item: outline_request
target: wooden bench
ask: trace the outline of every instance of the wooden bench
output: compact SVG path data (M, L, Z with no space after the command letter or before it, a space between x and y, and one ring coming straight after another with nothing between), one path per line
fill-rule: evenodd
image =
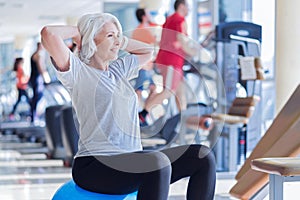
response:
M237 181L235 185L231 188L229 193L233 196L240 199L250 199L258 193L268 182L268 175L265 173L251 169L251 161L258 158L279 157L297 157L300 153L300 139L299 135L300 125L300 110L299 106L300 98L300 84L298 86L285 105L282 109L278 114L269 128L248 157L243 165L240 169L235 177Z
M268 151L277 141L279 139L286 133L291 126L295 120L297 120L300 115L300 110L299 106L300 98L300 85L298 85L298 86L288 100L281 110L277 115L272 124L267 131L253 150L248 158L245 163L235 176L236 180L240 179L250 168L250 164L253 159L263 157L262 155Z
M284 182L299 181L300 181L300 158L298 157L294 158L288 157L274 157L270 158L260 158L252 160L251 164L251 168L257 171L263 172L269 174L269 199L272 200L282 200L283 198L283 186Z

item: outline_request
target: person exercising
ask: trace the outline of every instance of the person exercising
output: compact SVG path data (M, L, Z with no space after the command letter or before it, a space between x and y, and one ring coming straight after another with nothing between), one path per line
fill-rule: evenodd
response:
M138 114L137 96L129 81L137 76L140 68L151 59L153 50L151 46L136 40L130 39L122 35L122 28L117 18L109 13L84 14L79 20L77 26L44 26L41 32L42 44L51 57L58 78L71 95L73 105L79 124L78 130L79 134L78 151L75 156L72 168L72 176L76 184L84 189L94 192L109 194L125 194L137 191L137 200L168 200L169 185L185 177L189 177L189 181L186 195L188 200L212 200L214 196L216 176L214 155L209 148L203 145L186 145L169 148L157 151L144 151L142 147ZM79 52L78 56L71 52L63 41L71 37L76 44ZM118 57L119 50L125 50L130 54L123 57Z

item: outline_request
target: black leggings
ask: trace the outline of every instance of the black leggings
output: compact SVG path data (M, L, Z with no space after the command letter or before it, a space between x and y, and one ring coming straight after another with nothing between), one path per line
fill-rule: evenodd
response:
M213 200L214 196L216 176L215 165L215 158L210 149L202 145L183 145L158 151L148 152L144 151L140 152L128 153L110 156L95 156L77 157L74 162L72 172L73 178L77 185L87 190L100 193L111 194L127 194L138 190L138 200L168 200L169 185L185 177L190 177L187 190L187 200Z
M26 98L27 103L30 104L30 99L28 95L26 90L22 89L19 89L18 87L18 97L17 101L14 106L12 111L11 114L15 114L14 113L17 107L21 100L22 96L25 96Z

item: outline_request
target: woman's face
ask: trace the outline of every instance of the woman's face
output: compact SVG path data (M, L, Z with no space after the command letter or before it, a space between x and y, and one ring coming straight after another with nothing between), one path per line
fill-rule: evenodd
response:
M97 51L96 54L105 61L108 61L113 60L117 58L120 47L120 34L116 26L116 25L111 22L106 22L108 23L105 23L101 30L96 34L94 40L97 47Z
M24 63L24 61L22 59L18 64L19 68L20 66L21 68Z

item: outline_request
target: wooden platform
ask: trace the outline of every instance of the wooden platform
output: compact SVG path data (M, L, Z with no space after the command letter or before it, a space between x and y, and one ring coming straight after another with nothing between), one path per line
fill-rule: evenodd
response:
M270 158L262 158L254 159L251 163L251 168L258 171L264 172L270 174L274 174L282 176L299 176L300 174L300 158L298 157L276 157Z
M269 175L269 199L272 200L283 200L284 194L284 184L285 182L289 182L300 181L300 159L299 157L293 158L295 157L271 157L267 158L260 158L256 159L251 162L251 168L257 171L263 172Z
M251 167L251 161L258 158L275 157L295 157L300 154L300 139L299 135L300 125L300 110L299 106L300 98L300 84L298 86L285 105L276 117L270 127L266 132L238 172L236 176L237 183L231 188L230 193L231 195L240 199L249 199L259 191L262 187L268 183L268 174L258 171L254 171Z

